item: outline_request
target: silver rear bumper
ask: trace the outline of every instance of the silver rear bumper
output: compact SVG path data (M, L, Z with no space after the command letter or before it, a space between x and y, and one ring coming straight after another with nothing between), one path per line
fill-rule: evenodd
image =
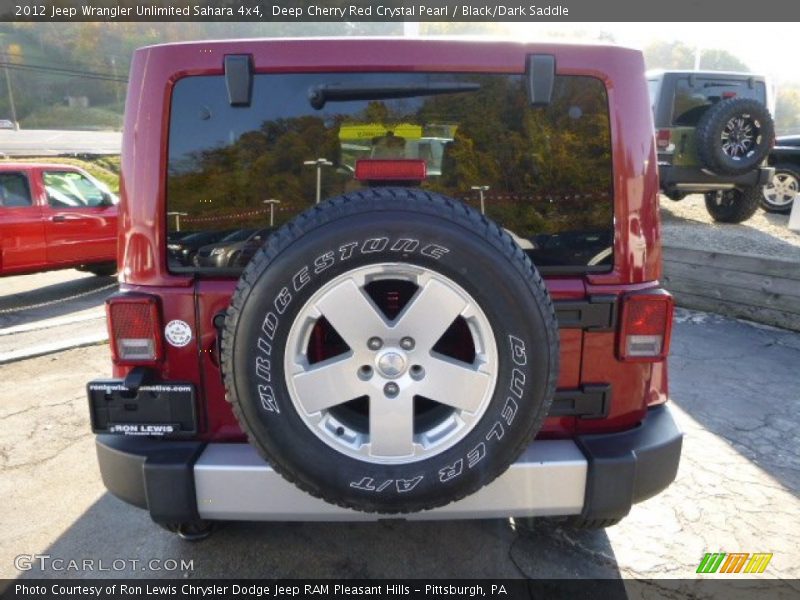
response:
M300 490L277 474L248 444L208 444L194 465L194 475L198 512L201 518L210 520L329 521L337 520L368 521L387 517L353 510L329 504ZM554 440L533 442L514 465L493 482L469 497L437 509L402 516L409 519L505 518L512 516L549 516L579 514L583 508L587 475L587 460L572 440Z
M409 519L501 518L507 517L580 515L586 519L616 519L626 515L633 504L645 500L664 489L676 478L681 453L682 435L666 405L648 409L646 417L635 427L615 433L578 435L572 440L535 440L517 461L499 478L473 495L438 509L402 516ZM358 512L328 504L301 491L277 475L248 444L209 444L199 441L169 440L102 434L97 436L97 452L101 475L108 490L125 501L149 511L155 521L166 524L191 523L201 519L299 521L326 520L376 520L385 516Z

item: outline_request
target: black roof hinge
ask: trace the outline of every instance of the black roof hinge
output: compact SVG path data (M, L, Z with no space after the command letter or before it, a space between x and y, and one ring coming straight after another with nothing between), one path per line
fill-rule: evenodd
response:
M251 101L252 85L253 76L252 69L252 60L251 55L225 55L224 62L225 79L229 100L230 106L249 106Z
M546 106L550 104L554 87L555 73L555 57L551 55L537 54L527 55L526 71L527 79L527 90L530 103L534 106Z

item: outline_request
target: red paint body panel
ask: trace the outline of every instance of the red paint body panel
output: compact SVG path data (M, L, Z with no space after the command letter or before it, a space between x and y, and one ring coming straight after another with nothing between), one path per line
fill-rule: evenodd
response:
M1 163L0 173L21 173L27 178L33 205L26 207L5 207L0 204L0 275L20 274L100 263L113 262L117 259L118 221L118 210L116 206L56 208L49 206L42 176L46 171L74 172L86 175L84 171L73 166L53 164L15 163Z
M554 300L582 300L590 294L617 295L658 286L661 264L657 168L654 135L642 55L639 51L603 46L546 45L475 41L321 39L313 40L262 40L188 43L144 48L135 53L131 69L123 138L119 247L120 278L125 289L160 295L165 322L176 317L191 323L198 342L180 349L167 348L162 378L192 382L198 387L203 439L239 441L244 439L225 397L215 346L217 337L212 321L215 315L226 310L236 282L232 279L198 279L169 273L167 268L165 191L170 98L174 82L187 75L222 75L225 54L251 54L256 72L385 71L523 73L528 53L554 54L557 74L592 76L604 81L608 93L613 157L615 230L613 270L602 274L550 277L546 282ZM616 356L616 332L561 331L561 367L558 384L563 390L589 383L611 383L614 397L607 419L549 418L540 437L565 437L577 431L615 431L637 424L649 404L664 402L667 394L665 364L623 363ZM123 376L127 369L115 368L115 375Z

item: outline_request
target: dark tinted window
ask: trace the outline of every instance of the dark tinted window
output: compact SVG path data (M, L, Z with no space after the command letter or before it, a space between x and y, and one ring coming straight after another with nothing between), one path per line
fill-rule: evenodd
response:
M320 196L324 198L359 188L362 184L354 178L356 164L360 159L387 158L425 160L428 174L422 186L460 199L480 210L480 193L472 188L485 186L483 206L487 215L501 223L540 265L607 271L613 261L609 249L613 237L612 176L607 96L602 81L586 77L557 76L552 103L543 109L530 107L522 75L391 73L332 73L326 74L264 74L255 76L250 107L230 107L223 76L188 77L178 81L173 92L168 171L168 212L179 213L181 231L244 230L269 226L271 216L276 227L313 204L317 193L317 166L308 163L322 157L332 164L322 166ZM320 108L314 108L308 96L322 85L344 89L406 86L416 91L411 97L365 100L354 98L327 102ZM172 253L169 268L179 271L199 266ZM560 251L544 250L549 236L573 235L559 238ZM449 93L426 94L432 87L447 88ZM169 219L171 229L177 229L177 219Z
M733 97L741 97L755 99L766 105L766 85L762 82L757 82L751 87L747 80L724 79L716 79L697 77L693 79L693 85L690 85L689 76L676 80L675 94L673 104L673 125L691 127L695 126L708 107L724 98Z
M32 205L32 201L27 177L22 173L6 172L0 172L0 207L24 207Z

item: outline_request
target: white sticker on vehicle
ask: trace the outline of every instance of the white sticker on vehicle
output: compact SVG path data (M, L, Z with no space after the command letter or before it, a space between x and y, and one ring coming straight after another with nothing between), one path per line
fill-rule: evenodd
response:
M182 320L172 320L165 326L165 336L168 343L175 347L184 347L192 340L192 330L189 324Z

